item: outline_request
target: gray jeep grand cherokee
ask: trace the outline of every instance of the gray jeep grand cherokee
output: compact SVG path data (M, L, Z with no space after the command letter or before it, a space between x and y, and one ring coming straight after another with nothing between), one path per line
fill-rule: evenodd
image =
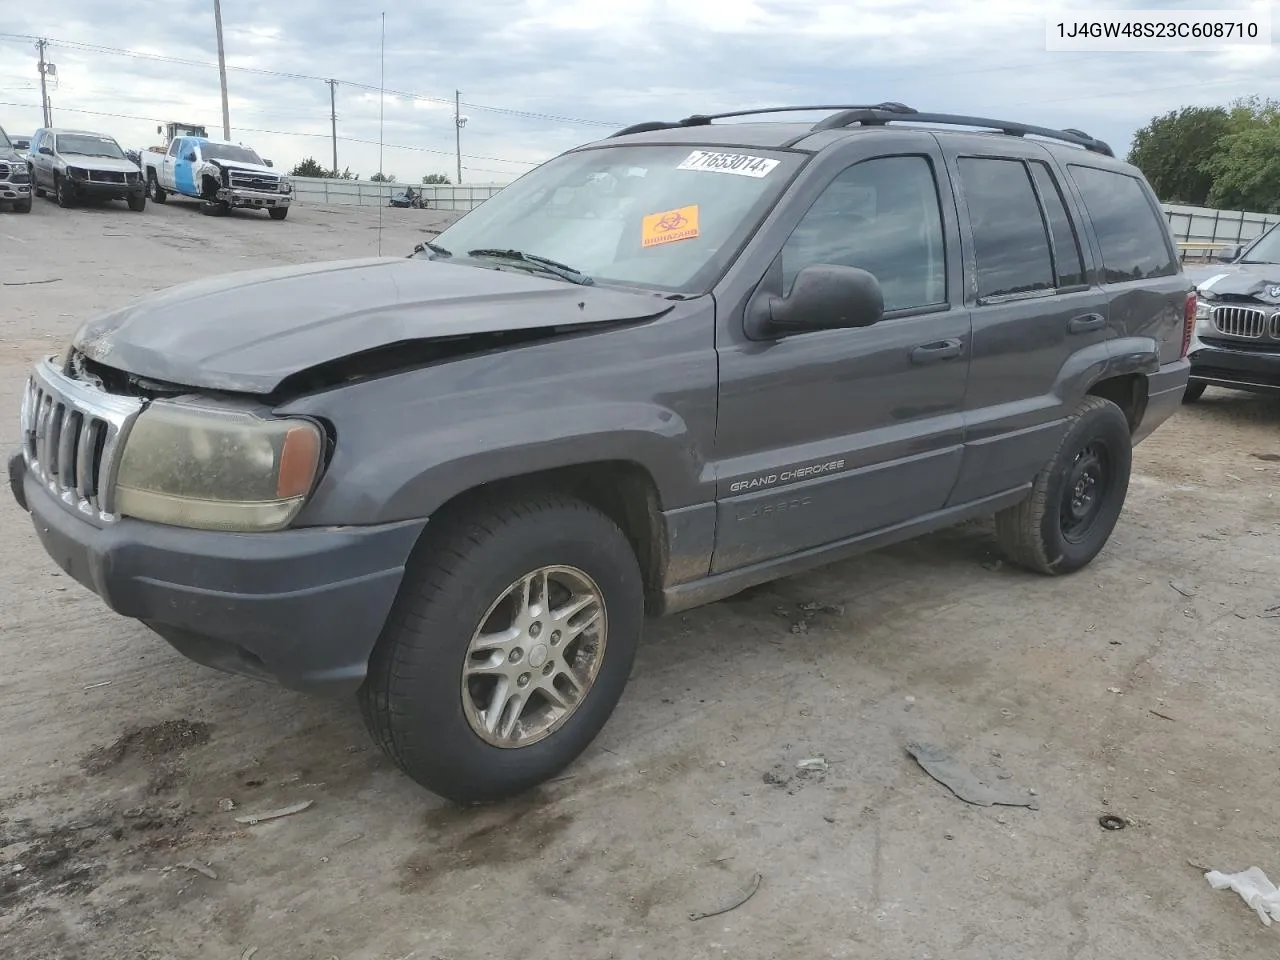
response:
M741 121L737 114L638 125L545 162L408 256L244 272L182 285L86 323L66 351L35 366L21 411L22 448L10 461L12 486L52 558L117 612L141 620L193 660L305 690L356 693L371 734L400 768L432 790L463 803L505 797L553 776L590 744L615 708L631 668L645 615L687 610L763 582L981 515L995 515L1000 542L1016 562L1047 575L1079 570L1102 550L1125 503L1133 447L1180 407L1196 301L1155 198L1137 171L1087 134L884 105L784 109L834 112L818 123Z

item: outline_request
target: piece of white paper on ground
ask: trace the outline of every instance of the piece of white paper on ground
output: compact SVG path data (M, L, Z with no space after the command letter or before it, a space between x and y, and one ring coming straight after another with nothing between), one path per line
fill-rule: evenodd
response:
M1269 879L1264 871L1256 866L1235 874L1226 874L1215 870L1206 872L1204 877L1215 890L1230 889L1238 893L1245 902L1256 911L1260 919L1265 925L1270 926L1274 920L1280 920L1280 891Z

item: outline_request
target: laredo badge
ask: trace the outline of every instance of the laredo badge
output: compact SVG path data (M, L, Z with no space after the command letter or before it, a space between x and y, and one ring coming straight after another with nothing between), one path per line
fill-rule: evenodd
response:
M699 208L697 204L644 216L642 223L642 247L649 247L687 239L695 238L700 235L699 224Z

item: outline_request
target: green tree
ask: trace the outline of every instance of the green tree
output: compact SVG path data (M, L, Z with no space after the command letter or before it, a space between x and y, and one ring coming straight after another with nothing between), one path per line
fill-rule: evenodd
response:
M1214 174L1208 165L1218 154L1220 141L1243 121L1235 113L1221 107L1185 107L1154 118L1135 134L1127 160L1141 169L1159 198L1164 202L1202 206L1207 204L1214 185Z
M385 174L381 172L377 172L369 177L370 182L395 183L396 179L395 175Z
M1280 212L1280 102L1251 96L1234 101L1230 108L1230 130L1219 141L1213 154L1202 163L1203 170L1213 179L1208 202L1214 207L1270 213Z
M425 185L441 185L450 184L451 181L447 175L440 173L431 173L423 176L421 182Z
M296 177L326 178L331 176L331 172L323 167L318 161L311 157L307 157L300 162L290 171L290 175Z

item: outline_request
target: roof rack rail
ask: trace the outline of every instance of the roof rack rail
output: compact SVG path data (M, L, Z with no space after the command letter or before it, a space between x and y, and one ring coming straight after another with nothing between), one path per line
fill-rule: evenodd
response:
M905 119L915 123L966 126L990 130L1017 137L1029 135L1070 143L1109 157L1116 156L1109 145L1078 129L1059 130L1007 121L958 115L921 113L913 111L909 117L877 108L850 108L819 121L811 128L812 132L836 129L856 124L867 126L884 124Z
M810 105L758 108L706 115L692 115L677 121L647 121L631 125L610 135L610 138L651 131L709 125L712 121L750 116L790 112L839 111L879 111L896 115L907 115L917 113L913 108L897 102L886 102L872 105Z

